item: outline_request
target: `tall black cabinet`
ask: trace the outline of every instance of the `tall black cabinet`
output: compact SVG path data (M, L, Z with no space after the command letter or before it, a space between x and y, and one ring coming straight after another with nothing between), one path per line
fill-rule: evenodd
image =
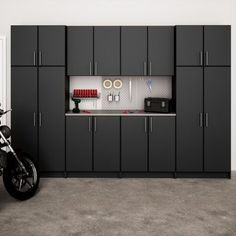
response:
M177 26L176 31L176 47L177 51L176 58L177 62L176 75L176 92L177 146L177 171L182 172L230 172L230 26Z
M66 106L65 101L65 94L67 82L65 79L65 26L12 26L11 33L12 45L11 49L12 57L11 93L12 95L11 106L13 110L11 118L12 124L12 132L13 146L30 153L35 160L38 160L41 171L49 172L63 172L65 169L65 136L64 115Z

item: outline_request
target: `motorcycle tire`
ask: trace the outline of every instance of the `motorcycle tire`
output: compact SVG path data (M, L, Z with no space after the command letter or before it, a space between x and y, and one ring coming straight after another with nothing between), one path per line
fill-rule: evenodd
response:
M38 169L34 161L28 154L24 153L17 153L18 158L20 159L29 174L28 176L25 175L20 167L19 163L17 161L13 155L11 153L8 157L7 167L3 170L3 182L6 189L9 194L13 197L19 200L26 200L32 197L36 192L38 188L39 184L39 178L40 180Z

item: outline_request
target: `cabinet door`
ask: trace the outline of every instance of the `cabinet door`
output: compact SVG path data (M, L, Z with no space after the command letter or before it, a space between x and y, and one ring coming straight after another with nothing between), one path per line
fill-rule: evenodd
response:
M231 27L229 26L204 26L204 46L206 55L205 61L205 65L208 66L230 66L231 64Z
M65 69L62 67L40 67L39 70L39 162L41 171L65 171L65 105Z
M65 66L65 26L40 26L39 29L39 65L44 66Z
M147 75L147 27L133 26L132 27L128 26L126 27L121 27L121 75Z
M91 128L92 122L92 117L67 117L66 120L66 170L69 171L92 171L92 126Z
M94 27L94 75L105 75L103 76L112 75L120 75L120 27L108 26L100 26L98 27Z
M37 26L12 26L11 29L11 65L14 66L14 65L21 66L36 66L37 40Z
M121 120L121 161L122 171L127 172L147 172L147 146L148 142L147 135L147 117L122 117Z
M36 120L37 112L37 69L32 67L12 67L11 74L11 106L12 110L11 117L12 143L15 148L19 148L28 153L37 161L37 124Z
M212 67L210 68L205 68L204 85L204 108L206 116L205 119L205 125L204 148L205 152L204 159L204 166L205 171L221 171L226 172L230 171L230 155L231 150L230 143L230 105L230 68L224 67Z
M150 117L149 120L149 171L175 171L175 117Z
M108 172L116 171L120 171L120 117L94 117L94 171L110 171Z
M174 27L164 26L150 26L152 27L148 27L148 67L149 75L174 75Z
M202 66L203 64L203 27L201 26L177 26L176 29L176 65L179 66Z
M176 116L177 122L177 171L203 171L203 127L202 123L203 101L203 69L199 67L182 67L177 69L176 86L177 90L176 92L177 112Z
M93 74L93 27L87 26L69 26L71 27L67 27L67 74L70 75L83 75L88 76Z

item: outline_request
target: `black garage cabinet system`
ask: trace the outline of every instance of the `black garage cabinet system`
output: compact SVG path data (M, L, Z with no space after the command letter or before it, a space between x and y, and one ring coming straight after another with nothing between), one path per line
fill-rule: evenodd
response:
M11 26L11 61L12 127L12 138L14 147L20 147L28 152L38 161L42 175L49 176L114 176L193 177L230 177L231 167L231 124L231 27L222 25L196 26L188 25L184 26L23 26ZM162 114L141 112L137 114L112 113L108 111L102 111L83 115L72 113L69 109L69 86L70 76L123 76L123 80L128 76L168 76L172 78L172 106L170 112Z

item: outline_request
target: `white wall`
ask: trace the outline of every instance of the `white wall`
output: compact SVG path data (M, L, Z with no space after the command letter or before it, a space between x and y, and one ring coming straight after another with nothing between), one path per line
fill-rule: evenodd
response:
M236 95L236 84L235 80L236 72L236 46L234 42L236 42L236 0L0 0L0 35L7 35L7 54L8 58L7 63L8 98L7 103L10 108L10 85L10 25L15 24L53 24L76 25L164 25L187 24L197 24L201 25L208 24L232 24L232 169L236 170Z

